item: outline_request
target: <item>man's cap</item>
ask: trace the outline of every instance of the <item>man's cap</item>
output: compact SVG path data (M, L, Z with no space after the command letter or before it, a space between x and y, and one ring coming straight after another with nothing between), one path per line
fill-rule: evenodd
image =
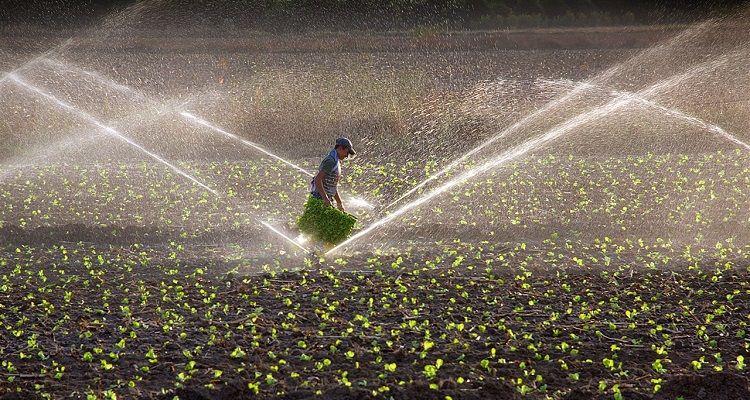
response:
M336 139L336 146L341 146L347 149L349 153L349 154L354 155L356 154L355 149L354 151L351 141L347 138L343 137Z

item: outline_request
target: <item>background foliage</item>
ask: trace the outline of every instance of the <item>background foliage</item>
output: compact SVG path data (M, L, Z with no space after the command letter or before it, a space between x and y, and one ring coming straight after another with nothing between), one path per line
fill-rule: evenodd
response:
M426 25L457 29L493 29L562 26L585 26L684 22L730 12L748 1L717 0L712 2L693 0L665 0L659 1L629 0L389 0L206 0L200 1L163 1L164 7L172 8L174 18L159 22L165 26L191 24L271 31L346 30L368 30L411 29ZM40 0L36 1L18 0L5 0L0 11L0 24L5 25L13 23L56 25L66 27L74 27L97 19L108 12L133 4L134 0Z

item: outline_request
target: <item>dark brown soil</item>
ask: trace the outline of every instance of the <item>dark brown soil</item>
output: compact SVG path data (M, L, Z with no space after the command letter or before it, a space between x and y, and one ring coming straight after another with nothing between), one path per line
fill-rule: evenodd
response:
M668 380L659 392L653 396L626 390L622 391L623 398L629 400L672 400L680 398L687 400L743 400L750 399L750 389L747 378L732 373L716 373L714 374L682 376ZM392 400L409 400L413 399L442 400L448 395L454 399L471 400L514 400L522 398L513 388L500 383L488 383L483 387L470 391L454 390L446 390L439 392L430 389L425 385L417 385L391 393ZM162 400L172 400L176 395L182 400L235 400L245 398L260 398L238 384L223 386L219 389L211 390L203 388L189 388L177 390L172 394L162 396ZM311 390L306 391L302 390L271 397L283 400L362 400L379 398L365 390L340 387L326 391L317 395ZM575 388L561 400L612 400L612 394L599 394ZM34 393L24 392L20 394L8 394L0 396L0 400L25 400L39 398Z
M443 400L447 395L455 399L470 400L483 400L487 399L508 400L513 400L521 398L513 388L501 383L488 383L485 386L471 390L452 389L437 391L430 389L427 384L418 384L392 392L388 395L394 400L410 400L414 399L433 400ZM368 390L339 387L325 391L318 395L311 391L300 390L273 397L283 400L365 400L381 398L373 395ZM181 389L172 394L163 396L163 400L171 400L175 394L182 400L230 400L242 398L259 398L251 392L234 386L228 386L219 390L193 389Z
M229 267L215 260L184 254L174 261L164 257L163 249L95 247L67 244L65 255L56 247L6 247L2 256L18 269L4 268L8 286L0 289L0 310L7 333L0 337L0 351L14 364L12 374L0 369L1 377L14 376L16 381L0 383L0 399L30 398L45 393L60 397L63 393L112 390L120 397L202 399L276 398L287 399L446 399L515 399L520 398L611 399L615 383L626 399L748 399L748 379L731 373L715 374L692 371L691 361L705 358L704 371L719 367L736 372L735 358L744 354L743 320L749 313L748 272L743 268L711 277L701 270L682 270L678 273L623 267L552 267L532 253L502 251L509 263L527 265L523 270L532 274L521 280L518 270L499 266L479 273L468 267L498 256L489 250L477 253L459 249L469 259L443 254L438 268L421 268L428 254L377 257L380 267L369 265L365 272L350 272L375 261L353 257L347 266L245 276L221 274ZM663 365L669 372L658 373L651 368L653 360L668 358ZM61 379L55 379L51 361L66 367ZM424 371L441 359L438 376L428 377ZM662 378L662 388L654 398L651 381ZM427 328L433 348L423 352ZM133 389L118 385L140 377ZM104 349L88 362L83 359L97 348ZM148 361L149 348L159 356L153 364ZM397 365L396 373L382 373L389 364ZM344 387L342 373L347 372L351 388ZM242 356L229 356L237 347L245 350ZM603 394L596 389L602 380L608 384ZM655 353L659 347L669 348L668 356ZM607 367L604 361L612 359L619 366ZM532 383L529 373L544 384ZM624 310L638 310L628 318ZM725 361L713 361L718 352ZM696 327L706 324L698 337ZM592 320L585 315L596 310Z
M730 373L714 373L716 374L698 375L691 375L676 377L667 382L658 393L654 396L654 400L670 400L680 398L684 400L733 400L750 399L750 385L746 377Z
M574 389L564 397L563 396L562 400L611 400L614 396L611 394L602 394L583 390L579 389ZM647 395L642 394L635 392L625 390L621 392L624 399L629 400L648 400L652 398Z
M750 386L746 377L730 373L711 373L675 377L666 381L659 392L652 396L627 390L622 391L623 398L629 400L674 400L678 399L687 400L739 400L750 399ZM579 389L575 389L562 398L566 400L612 400L612 394L600 394Z

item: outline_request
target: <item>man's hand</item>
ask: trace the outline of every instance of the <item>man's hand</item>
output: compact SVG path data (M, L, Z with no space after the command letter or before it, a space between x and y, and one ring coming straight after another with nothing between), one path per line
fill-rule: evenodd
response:
M334 199L335 199L337 203L337 207L340 211L345 212L345 209L344 209L342 200L338 192L334 194Z

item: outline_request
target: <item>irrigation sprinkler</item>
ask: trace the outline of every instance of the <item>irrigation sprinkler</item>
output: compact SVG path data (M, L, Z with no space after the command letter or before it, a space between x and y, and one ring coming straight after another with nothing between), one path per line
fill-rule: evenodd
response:
M192 123L209 129L241 143L246 146L254 149L308 176L313 177L312 173L286 159L275 154L264 148L260 145L229 132L217 125L179 107L172 109L182 117ZM42 62L59 69L67 69L86 76L106 85L112 89L135 97L139 100L151 103L156 102L148 96L137 89L117 82L97 72L84 69L71 64L52 59L43 59Z
M662 44L648 48L625 62L617 64L587 81L583 82L561 97L551 101L532 113L527 115L467 152L463 154L435 173L431 175L384 207L381 211L391 208L429 183L451 171L473 156L492 144L515 132L541 117L545 116L551 111L589 89L592 82L604 81L616 75L624 65L635 63L642 58L650 56L664 48L689 39L714 26L715 21L708 20L690 29L685 30L670 40Z
M508 150L484 163L450 180L432 191L401 207L392 213L377 221L324 254L332 254L351 243L413 209L425 203L472 178L515 159L534 149L553 141L574 129L589 122L599 119L628 104L634 102L639 103L635 98L653 96L659 92L678 85L682 82L693 77L698 74L727 62L729 56L725 56L720 59L705 62L691 68L684 72L664 79L634 94L621 95L603 106L597 107L587 112L576 116L550 129L545 133Z
M120 140L139 150L153 159L173 170L175 172L215 195L219 196L219 193L194 177L168 161L137 143L127 136L115 129L102 123L93 116L58 98L51 94L46 92L41 89L26 82L17 76L12 74L10 78L13 82L24 88L45 98L59 107L77 115L93 125L103 130L107 134Z
M102 123L92 115L84 111L25 81L14 74L10 74L9 79L23 88L41 96L58 106L80 117L95 126L101 129L106 133L128 144L146 154L150 157L162 164L218 197L223 197L220 193L201 182L196 178L166 160L160 156L146 149L122 133L115 129ZM261 221L263 225L276 234L282 237L308 253L309 251L298 243L263 221Z
M209 121L183 109L183 107L174 107L173 111L180 114L180 116L194 124L204 127L221 134L246 146L262 153L298 171L308 177L314 177L313 173L290 161L272 152L258 144L243 138L224 129ZM150 103L155 103L147 95L132 87L118 83L111 79L97 72L84 69L71 64L52 59L42 59L41 61L56 68L70 70L89 77L117 91L135 96L140 100ZM352 205L354 208L375 209L375 206L361 198L347 198L347 203Z

